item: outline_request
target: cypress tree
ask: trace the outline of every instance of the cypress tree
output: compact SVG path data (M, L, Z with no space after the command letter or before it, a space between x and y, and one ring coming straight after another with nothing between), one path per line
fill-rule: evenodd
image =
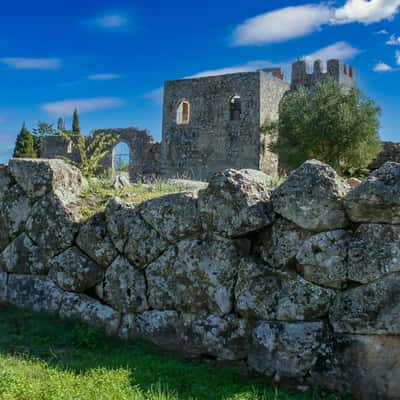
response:
M66 130L65 127L65 122L63 118L61 117L58 119L57 126L58 131L63 132Z
M17 137L13 155L13 157L18 158L37 158L37 152L35 148L35 141L33 136L26 127L25 123L24 123L18 136Z
M73 134L78 135L80 135L80 126L79 117L77 109L75 109L73 114L73 118L72 129Z

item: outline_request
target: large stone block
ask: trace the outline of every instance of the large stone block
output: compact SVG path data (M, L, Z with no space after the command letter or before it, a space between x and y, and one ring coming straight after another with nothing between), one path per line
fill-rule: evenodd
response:
M273 192L272 196L274 211L304 229L316 232L341 228L347 226L347 221L343 204L343 199L349 188L344 180L338 176L332 168L318 161L313 160L306 162L291 174L287 180Z
M293 321L313 320L322 317L328 313L329 307L332 303L336 293L333 290L327 289L311 284L299 276L283 273L273 270L265 265L259 264L249 259L242 259L240 263L237 283L235 288L236 302L236 311L247 319Z
M0 255L0 271L5 271L16 274L32 274L45 275L48 271L48 261L46 257L42 252L39 247L35 245L29 237L24 233L23 233L7 246Z
M317 361L322 339L324 334L324 328L323 323L319 322L289 323L275 322L259 322L255 328L252 335L252 343L250 348L248 360L249 366L257 372L269 376L275 376L276 380L282 377L301 378L307 374L313 367Z
M214 357L219 360L232 361L243 359L247 357L249 345L249 329L247 323L244 319L239 319L232 315L222 317L215 315L211 315L206 318L198 318L193 315L185 315L185 329L183 337L183 344L184 351L192 356L209 356Z
M83 179L79 170L61 160L55 159L48 160L42 159L26 159L16 158L9 161L9 170L11 174L26 193L32 198L39 198L51 191L58 190L65 191L79 195L83 185Z
M33 207L30 217L26 224L27 233L30 237L44 252L50 256L58 254L72 245L76 234L79 228L78 224L80 216L80 212L78 206L72 200L77 200L62 192L56 191L50 193L37 202Z
M356 399L371 400L400 400L400 370L399 366L400 354L400 338L395 336L337 335L331 338L325 346L325 350L318 360L312 373L312 383L316 385L344 393L351 393Z
M349 234L343 230L338 230L321 233L313 236L304 242L297 255L297 260L300 265L300 269L303 277L309 281L322 286L339 289L343 288L346 284L348 277L348 264L347 260L349 243L351 238Z
M390 224L400 224L400 163L387 162L382 167L375 171L360 185L347 194L345 201L346 209L350 219L356 222L385 223Z
M9 173L8 166L6 165L0 164L0 204L1 202L3 197L7 190L8 190L12 183L12 178Z
M400 272L400 226L395 226L384 224L362 224L356 231L350 244L349 251L349 279L356 282L367 283L371 282L385 275L395 272Z
M3 193L2 199L0 202L0 250L4 249L10 241L22 231L31 212L32 207L30 199L27 197L19 186L15 185Z
M272 226L261 231L258 236L257 245L258 252L259 252L262 259L272 267L277 269L281 269L287 266L294 264L296 256L304 241L312 235L311 233L300 228L294 224L282 218L278 218Z
M230 169L213 175L208 188L200 192L198 202L204 230L211 231L229 237L237 237L260 229L271 224L273 220L272 206L270 200L271 192L268 186L268 175L264 175L266 180L260 179L260 171L257 175Z
M48 278L28 275L15 275L9 274L8 278L7 299L7 303L23 308L28 308L36 312L42 312L54 314L58 312L61 304L64 292L60 289L50 280Z
M197 206L197 193L177 193L150 200L140 205L140 213L143 219L164 238L173 243L191 236L201 231L201 225L200 218Z
M62 303L59 314L61 318L66 318L74 320L78 320L92 326L105 329L106 333L110 335L115 335L118 333L121 317L119 313L111 308L88 296L83 294L69 293L65 293L62 299Z
M367 285L358 287L339 294L330 310L330 320L335 332L342 333L374 335L388 335L392 334L396 335L400 334L400 321L399 317L400 309L400 273L396 273L382 278Z
M96 288L96 292L103 301L122 313L143 312L148 308L146 294L146 285L144 272L131 265L128 260L120 255L107 270L104 279Z
M94 287L103 279L104 273L104 269L87 257L76 247L72 247L52 259L49 263L49 277L61 288L67 291L82 292Z
M233 288L237 271L238 256L232 243L226 240L219 240L212 238L202 238L204 239L181 241L177 246L170 249L148 267L146 271L150 306L155 309L162 310L176 310L189 313L201 313L223 315L230 313L232 309Z
M118 255L118 252L113 243L107 231L104 213L100 213L87 220L80 228L79 233L76 239L76 242L79 248L84 252L93 260L100 265L107 268L115 259Z

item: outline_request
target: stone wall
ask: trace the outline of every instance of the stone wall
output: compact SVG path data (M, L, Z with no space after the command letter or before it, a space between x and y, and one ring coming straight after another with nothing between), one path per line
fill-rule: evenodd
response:
M369 169L371 170L375 170L379 168L387 162L389 161L394 162L400 162L400 143L392 142L383 142L383 149L376 159L369 165Z
M331 168L316 161L308 161L291 174L285 183L271 192L268 185L269 177L260 172L251 170L226 170L213 176L207 189L193 193L174 194L146 202L137 207L112 199L105 211L84 222L79 220L79 194L84 183L78 171L58 160L28 160L18 159L0 168L0 301L65 318L74 318L105 329L108 334L131 340L142 337L165 349L183 352L190 356L212 358L218 361L245 363L250 371L281 382L289 380L303 387L316 385L352 393L356 399L400 399L400 224L400 164L388 163L375 172L359 186L352 190Z

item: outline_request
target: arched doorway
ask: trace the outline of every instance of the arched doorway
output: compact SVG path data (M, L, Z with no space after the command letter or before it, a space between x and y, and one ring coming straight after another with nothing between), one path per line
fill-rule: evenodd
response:
M114 147L113 154L113 171L118 174L129 174L129 168L131 160L131 154L130 147L124 142L120 142Z

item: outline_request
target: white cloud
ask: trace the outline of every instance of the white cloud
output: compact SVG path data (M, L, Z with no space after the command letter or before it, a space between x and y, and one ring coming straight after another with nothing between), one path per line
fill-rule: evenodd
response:
M236 28L233 35L233 44L238 46L247 45L257 45L284 41L309 34L320 28L321 25L328 23L332 15L331 9L324 5L309 4L295 7L289 7L266 13L247 20Z
M48 70L58 70L61 66L61 60L57 58L34 58L12 57L7 57L5 58L1 58L0 62L12 68L17 69L22 69L29 70L27 69Z
M122 76L118 74L108 73L101 73L97 74L93 74L88 76L88 78L89 80L100 81L115 80L123 78L122 77Z
M400 66L400 51L396 51L395 56L396 60L396 64Z
M393 70L392 67L385 63L381 62L379 62L374 66L373 71L378 72L389 72Z
M334 24L345 24L355 22L367 24L375 23L386 19L390 19L398 12L400 5L400 0L348 0L343 7L336 9L333 21Z
M128 16L121 13L107 13L93 18L89 21L92 26L102 29L109 30L116 30L127 27L131 24Z
M330 59L339 59L344 61L353 58L360 53L360 50L351 46L351 45L346 42L338 42L334 44L323 48L303 57L309 64L317 60L326 61Z
M77 99L65 100L54 102L47 103L42 105L41 109L51 114L59 116L70 115L75 110L73 109L78 109L80 113L85 113L99 110L115 108L123 105L125 103L122 99L114 97L96 97L98 98Z
M400 46L400 36L393 35L392 34L386 43L388 45L396 46Z
M157 104L162 104L164 91L163 87L159 87L146 93L144 96L147 99Z
M381 35L387 35L390 33L385 29L383 29L377 32L376 33L376 34Z

